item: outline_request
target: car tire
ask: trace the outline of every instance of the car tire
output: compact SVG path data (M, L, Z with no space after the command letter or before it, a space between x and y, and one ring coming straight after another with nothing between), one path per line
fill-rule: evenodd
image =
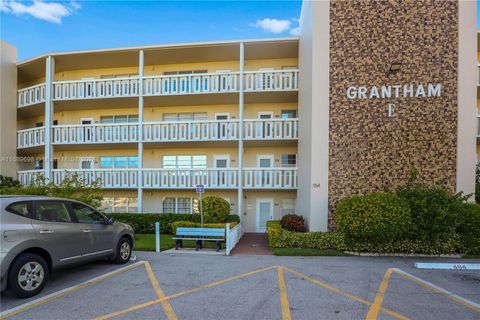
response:
M118 243L115 257L114 262L118 264L123 264L127 263L130 259L132 251L132 246L131 242L128 238L124 237L122 237Z
M48 281L49 275L49 267L47 261L42 256L32 253L24 253L17 257L10 266L8 277L8 288L16 297L23 298L28 298L36 295L41 292Z

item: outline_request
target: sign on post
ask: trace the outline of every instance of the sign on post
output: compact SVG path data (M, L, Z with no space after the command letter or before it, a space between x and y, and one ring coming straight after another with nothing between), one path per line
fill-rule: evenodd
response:
M201 222L201 226L203 229L203 212L202 199L202 195L205 191L204 185L203 184L200 184L196 185L196 192L200 194L200 206Z

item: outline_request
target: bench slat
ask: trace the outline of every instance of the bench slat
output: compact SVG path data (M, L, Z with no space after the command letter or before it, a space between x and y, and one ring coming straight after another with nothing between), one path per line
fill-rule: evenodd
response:
M176 233L177 236L181 236L179 235L186 236L225 236L225 229L215 228L177 228Z
M222 238L191 238L184 238L174 237L171 239L178 240L195 240L212 241L223 241L226 239Z

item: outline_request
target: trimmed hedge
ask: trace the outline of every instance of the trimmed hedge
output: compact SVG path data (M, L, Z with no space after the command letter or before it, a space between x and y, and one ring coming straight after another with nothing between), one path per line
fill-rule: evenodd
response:
M137 233L155 233L155 222L160 222L160 232L163 234L173 234L172 226L173 222L180 221L200 222L200 214L184 214L152 213L103 213L109 217L113 217L114 221L126 223L132 226L136 234ZM227 217L227 222L239 221L238 215L231 215Z
M435 241L427 242L419 240L403 240L384 242L354 243L345 241L345 237L340 232L292 232L281 228L279 221L269 221L267 227L269 246L279 248L298 248L333 249L341 251L388 253L419 254L426 254L430 255L460 253L465 253L467 250L461 243L460 237L454 236L445 241Z
M209 223L220 223L226 221L231 209L229 202L224 199L220 197L214 196L208 196L202 199L202 203L204 216L204 222Z
M367 243L372 242L386 242L405 239L408 233L411 229L412 223L410 212L407 202L396 194L388 192L378 192L360 196L352 196L341 200L335 213L335 220L339 228L339 231L344 234L347 239L357 242L358 241Z
M172 223L172 234L176 234L176 229L179 227L200 228L201 227L201 223L194 222L188 221L177 221ZM203 227L206 228L224 228L226 227L226 223L204 223ZM231 229L237 225L238 223L234 222L230 222L230 229Z

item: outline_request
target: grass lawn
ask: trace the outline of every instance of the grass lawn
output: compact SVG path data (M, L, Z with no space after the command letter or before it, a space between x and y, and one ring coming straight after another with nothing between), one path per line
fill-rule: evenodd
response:
M348 256L350 255L337 250L331 249L322 249L302 248L270 248L274 255L281 256Z
M135 250L142 251L155 251L155 234L135 234ZM172 239L173 235L165 234L160 234L160 250L162 251L170 249L175 247L175 240ZM195 248L195 241L184 241L182 246L189 248ZM211 241L207 241L203 243L205 248L215 248L215 242ZM221 247L224 248L224 243Z

